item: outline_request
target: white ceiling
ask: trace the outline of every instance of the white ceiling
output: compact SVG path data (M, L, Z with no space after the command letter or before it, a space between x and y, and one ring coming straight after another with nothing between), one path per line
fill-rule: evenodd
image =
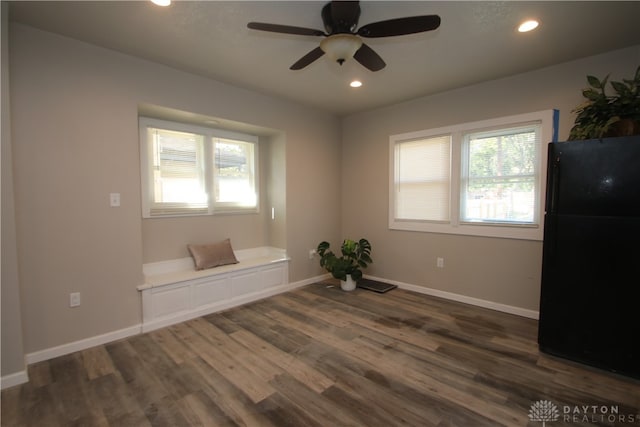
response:
M417 15L439 14L442 20L440 28L432 32L396 37L364 40L387 62L387 67L377 72L370 72L351 59L341 66L323 57L301 71L289 71L289 66L318 45L322 37L286 35L250 30L245 27L249 21L255 21L324 29L319 11L326 2L306 1L233 1L175 1L171 6L163 9L147 1L10 2L10 20L15 21L171 66L231 84L299 102L341 115L371 109L430 94L527 71L640 43L640 2L575 2L546 1L542 2L362 1L359 25L389 19ZM539 30L522 35L514 29L521 20L533 17L541 21ZM360 79L365 85L357 90L347 85L354 78Z

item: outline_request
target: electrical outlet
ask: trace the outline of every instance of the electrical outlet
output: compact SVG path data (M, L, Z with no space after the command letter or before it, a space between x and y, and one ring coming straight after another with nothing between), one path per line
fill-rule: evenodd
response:
M119 207L120 205L120 193L110 193L110 206L113 207Z
M438 256L436 264L438 268L444 268L444 258Z
M70 296L69 302L69 306L71 307L75 307L80 306L81 302L80 292L74 292L74 293L70 293L69 298Z
M314 255L315 256L317 252L316 253L316 249L310 249L309 252L308 256L310 260L314 259Z

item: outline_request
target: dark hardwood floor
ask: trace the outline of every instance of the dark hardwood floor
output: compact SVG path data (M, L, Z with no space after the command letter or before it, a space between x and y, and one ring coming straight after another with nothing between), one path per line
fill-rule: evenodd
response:
M541 426L580 425L640 425L640 382L540 354L536 344L537 325L536 321L397 289L382 295L360 289L346 294L329 281L187 322L29 366L30 383L1 391L2 426L399 426ZM559 412L542 414L528 418L533 403L547 400ZM574 407L595 406L599 409L576 414ZM565 408L572 408L571 418L566 419Z

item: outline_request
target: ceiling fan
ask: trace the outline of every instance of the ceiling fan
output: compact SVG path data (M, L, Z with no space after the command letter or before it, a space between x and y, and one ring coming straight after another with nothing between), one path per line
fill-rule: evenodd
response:
M404 35L434 30L440 26L441 20L438 15L427 15L393 19L371 23L357 29L361 10L358 1L338 1L334 0L324 6L321 13L325 31L301 27L257 22L247 23L250 29L280 33L310 36L321 36L325 37L317 47L305 55L291 66L290 70L299 70L307 66L325 54L341 65L347 59L351 57L371 71L379 71L387 65L376 52L363 42L361 38L374 38Z

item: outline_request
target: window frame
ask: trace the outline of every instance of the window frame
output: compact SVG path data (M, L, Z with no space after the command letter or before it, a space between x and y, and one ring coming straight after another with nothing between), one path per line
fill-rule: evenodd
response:
M535 209L540 203L540 195L538 190L534 192L534 209L532 221L490 220L473 220L465 215L467 200L466 196L469 190L470 176L470 146L472 137L480 135L484 137L497 136L503 136L516 133L522 133L532 130L538 134L542 134L542 124L539 120L534 122L519 124L512 126L494 128L477 132L464 132L461 144L461 168L460 203L459 218L460 222L465 224L509 226L523 226L528 227L540 225L539 210ZM530 176L535 184L538 178L536 175L540 173L540 156L544 154L538 148L534 154L534 171ZM493 179L500 180L499 176L492 176ZM537 143L542 145L541 141Z
M259 213L260 203L259 158L259 136L183 123L139 116L139 136L141 175L141 205L143 218L158 218L231 214ZM148 128L156 128L171 131L190 133L203 136L203 145L202 150L204 161L204 186L207 197L206 208L189 207L181 203L158 203L154 202L153 157L153 144L148 137ZM214 142L216 138L249 143L253 144L253 186L256 193L256 201L255 206L244 206L232 203L216 203L214 192L215 171ZM168 213L161 213L164 209Z
M257 141L253 142L237 139L239 138L223 138L217 135L212 138L211 151L212 149L212 163L210 176L212 181L210 193L210 203L214 212L223 213L236 212L257 211L259 202L258 157L258 146ZM250 174L252 183L251 185L256 197L256 206L246 206L234 202L216 201L216 190L215 179L218 175L219 170L215 163L215 145L219 142L217 139L227 140L235 143L240 142L253 145L252 152L252 158L249 160L252 166Z
M393 135L389 136L389 199L388 228L394 230L426 232L530 240L543 240L544 194L546 186L547 143L557 141L558 110L545 110L443 127ZM496 222L466 222L462 220L463 174L463 147L465 135L530 125L534 123L540 123L540 136L536 159L537 170L534 223ZM451 134L450 181L450 221L409 220L395 218L396 204L396 160L395 156L396 145L405 142Z

